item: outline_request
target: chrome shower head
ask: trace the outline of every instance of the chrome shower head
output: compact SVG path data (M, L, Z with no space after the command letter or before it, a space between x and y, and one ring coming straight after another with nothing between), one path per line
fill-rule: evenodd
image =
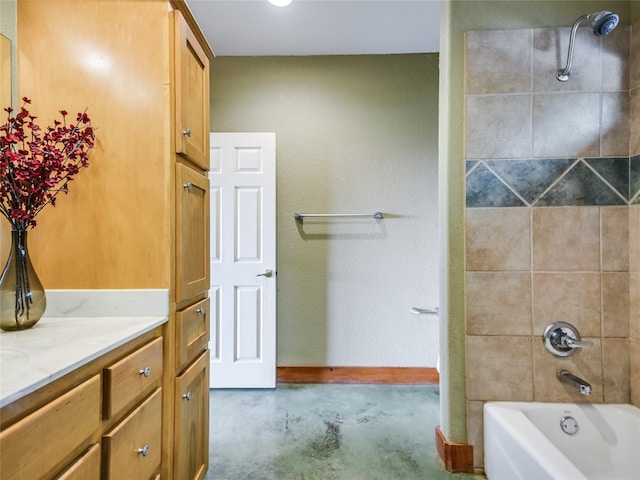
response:
M605 36L615 29L619 22L619 17L617 14L607 11L600 11L588 15L587 18L594 35L599 36Z
M565 68L557 72L556 77L559 81L564 82L568 81L570 77L570 72L573 54L575 36L578 28L583 21L588 21L592 31L595 36L605 36L615 29L619 22L619 15L608 11L600 11L579 17L574 24L571 31L567 62Z

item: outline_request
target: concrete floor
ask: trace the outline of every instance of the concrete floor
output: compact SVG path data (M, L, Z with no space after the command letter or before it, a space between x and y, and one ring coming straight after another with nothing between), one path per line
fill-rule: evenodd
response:
M307 385L281 384L274 390L212 390L210 398L210 467L206 480L407 480L472 479L481 477L448 473L442 468L435 449L435 430L439 417L439 394L437 386L341 385Z

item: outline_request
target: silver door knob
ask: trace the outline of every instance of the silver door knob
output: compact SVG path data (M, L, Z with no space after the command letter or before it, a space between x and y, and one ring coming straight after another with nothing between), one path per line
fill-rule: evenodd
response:
M266 269L264 273L258 274L255 276L263 276L269 278L273 276L273 271L269 269Z
M182 131L182 134L188 137L191 137L192 133L190 129L189 129Z

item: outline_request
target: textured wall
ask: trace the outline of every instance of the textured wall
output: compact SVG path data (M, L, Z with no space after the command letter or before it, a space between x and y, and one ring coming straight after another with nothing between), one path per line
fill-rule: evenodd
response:
M213 61L211 103L212 131L275 131L277 143L278 365L387 366L435 366L438 350L438 317L416 317L409 313L410 306L431 307L438 303L437 162L437 129L438 55L413 55L306 57L222 57ZM384 220L343 220L294 222L293 212L367 212L384 211Z
M622 25L611 36L600 39L579 30L572 77L567 83L558 82L554 76L559 64L552 52L565 51L569 29L529 29L467 32L467 151L466 270L467 385L470 430L475 437L476 465L481 466L482 405L486 400L603 402L624 403L630 400L629 338L630 334L630 234L629 205L637 203L640 196L637 173L640 157L629 155L629 51L630 27ZM540 338L546 326L557 320L574 324L583 337L592 339L594 346L561 359L546 352ZM593 385L593 394L588 398L558 383L554 373L564 367ZM515 64L517 74L505 75L508 66Z

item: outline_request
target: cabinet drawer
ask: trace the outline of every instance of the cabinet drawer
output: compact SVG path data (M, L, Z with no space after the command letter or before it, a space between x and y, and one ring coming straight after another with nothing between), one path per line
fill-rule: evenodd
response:
M176 345L177 349L176 360L176 369L180 370L196 357L196 355L205 349L209 340L209 312L210 302L207 298L181 311L176 313Z
M163 346L162 338L158 338L104 370L104 385L105 393L104 418L110 418L119 413L127 406L132 406L157 384L162 374L162 350Z
M99 444L95 444L77 460L62 474L58 477L56 477L56 480L100 480L101 464L101 450Z
M21 479L30 480L49 477L60 471L90 445L92 435L99 435L100 423L100 376L95 376L8 428L0 432L0 476L1 480L12 479Z
M134 480L142 479L149 480L159 467L161 459L161 389L157 389L139 406L128 416L107 434L103 436L104 462L104 469L105 479L119 480L123 479Z

